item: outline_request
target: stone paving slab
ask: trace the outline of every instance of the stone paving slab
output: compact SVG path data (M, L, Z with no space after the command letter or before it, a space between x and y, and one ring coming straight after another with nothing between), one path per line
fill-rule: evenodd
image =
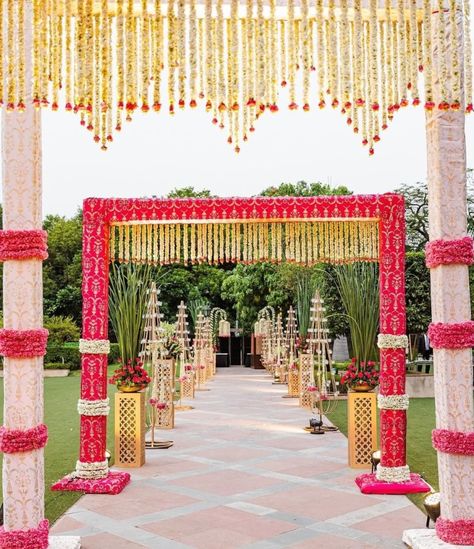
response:
M131 470L132 483L119 495L85 495L52 527L52 534L81 536L83 549L132 549L142 547L161 549L259 549L368 548L395 549L405 547L401 540L404 530L424 526L423 514L403 496L361 495L353 480L361 471L347 468L347 441L341 433L328 433L317 438L303 431L302 427L308 424L309 412L298 407L298 399L281 398L287 391L286 386L273 384L266 371L234 367L220 370L214 380L206 384L209 391L197 391L192 410L177 412L175 430L162 432L161 438L171 438L175 444L168 450L147 450L145 467Z

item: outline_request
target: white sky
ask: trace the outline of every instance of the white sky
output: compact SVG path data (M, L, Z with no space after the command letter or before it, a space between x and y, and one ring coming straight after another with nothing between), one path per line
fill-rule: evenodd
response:
M401 111L383 134L374 156L370 157L341 115L331 109L291 112L282 106L277 114L266 113L256 124L256 130L242 146L238 156L226 142L227 134L212 125L210 115L202 109L180 111L174 118L165 113L138 114L132 123L127 123L107 152L103 152L73 114L43 112L43 169L44 213L73 214L84 198L91 196L116 197L162 196L175 187L192 186L198 189L205 188L220 196L251 196L271 185L299 180L328 182L333 185L344 184L357 193L380 193L390 191L403 182L410 183L425 179L426 167L424 112L422 108L409 107ZM466 118L468 166L474 167L474 116ZM286 106L286 98L282 94L279 105Z

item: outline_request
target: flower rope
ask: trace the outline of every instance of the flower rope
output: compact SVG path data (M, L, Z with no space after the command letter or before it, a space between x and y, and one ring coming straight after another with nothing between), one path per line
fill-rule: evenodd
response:
M388 482L392 482L396 483L401 482L405 482L410 480L410 471L408 465L397 467L387 467L383 466L379 463L377 467L376 476L377 480Z
M109 398L101 400L87 400L79 399L77 407L78 413L85 416L108 416L110 409L109 402Z
M43 230L0 230L0 261L15 260L26 260L35 259L44 260L48 258L47 247L47 232Z
M49 542L49 523L47 519L42 520L37 528L33 528L26 530L17 530L5 531L3 525L0 529L0 547L7 549L47 549Z
M71 478L91 479L99 479L107 477L109 470L108 464L108 460L104 460L103 462L92 462L88 463L79 461L76 462L76 470L72 473Z
M0 355L11 358L30 358L42 356L46 355L46 347L48 336L48 331L42 327L38 329L24 330L0 329Z
M470 432L468 433L443 429L436 429L432 431L432 442L435 449L441 452L451 454L457 454L469 456L474 456L474 432Z
M436 520L435 526L436 528L436 533L441 540L447 543L457 545L470 546L474 545L474 519L467 519L451 520L440 517Z
M465 321L467 322L455 323L431 323L428 330L428 335L432 349L465 349L474 347L474 321Z
M378 394L378 408L388 410L407 410L409 406L409 398L407 394L399 395L384 395Z
M404 335L382 334L378 334L377 345L379 349L388 349L407 348L408 344L408 336Z
M35 427L26 430L10 429L4 426L0 427L0 452L8 454L28 452L42 448L46 445L48 438L48 433L47 426L43 424L40 424Z
M93 340L79 339L79 349L80 353L85 354L110 354L110 340Z
M428 242L425 248L426 257L425 261L428 268L433 268L442 265L456 264L461 265L472 265L474 262L474 239L468 236L463 238L454 240L435 240Z

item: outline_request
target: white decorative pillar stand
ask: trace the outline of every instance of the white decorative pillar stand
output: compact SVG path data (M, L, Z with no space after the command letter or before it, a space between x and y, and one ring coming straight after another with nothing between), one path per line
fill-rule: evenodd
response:
M468 266L472 261L472 240L467 238L466 195L465 118L463 103L459 112L438 110L437 106L449 96L454 84L451 80L441 85L440 52L438 48L439 6L435 2L432 19L433 101L436 106L426 117L427 140L429 225L430 242L426 250L427 265L431 270L432 323L429 333L434 353L434 373L436 412L436 429L433 433L433 442L438 451L438 463L441 500L441 515L436 524L437 540L432 531L430 538L425 531L406 531L403 539L414 547L432 547L456 545L474 545L474 422L472 356L471 348L474 344L474 324L471 319ZM449 63L458 62L461 76L463 73L463 47L453 51L452 26L447 30L445 54ZM461 10L455 13L458 44L462 44L462 21ZM450 17L449 9L440 16Z

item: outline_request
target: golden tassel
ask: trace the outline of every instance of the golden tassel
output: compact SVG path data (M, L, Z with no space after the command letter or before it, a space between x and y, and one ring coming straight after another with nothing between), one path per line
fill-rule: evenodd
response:
M206 259L209 263L210 264L214 264L215 260L214 256L213 255L213 225L208 223L207 228L207 237L208 243L207 258L205 258L204 257L204 262L206 262ZM206 226L204 226L204 227L206 231Z
M183 226L183 261L184 265L188 265L189 261L189 245L188 238L190 230L191 230L189 225L185 224Z
M177 223L175 227L175 236L174 257L174 262L180 264L181 262L181 224Z
M124 229L123 225L119 225L118 229L118 259L120 263L123 262L124 258ZM113 259L117 259L116 255Z
M225 228L224 223L220 223L219 226L219 236L218 240L219 242L219 246L218 263L221 264L225 262L225 255L224 246L225 242L224 237L224 232Z
M194 224L190 224L191 242L191 263L193 266L196 262L196 225Z
M305 223L306 235L305 242L306 252L306 262L309 266L313 264L313 259L312 254L313 250L312 245L312 231L311 222L307 222Z
M148 225L148 226L145 224L141 226L142 228L141 234L142 242L141 258L141 262L145 264L148 263L149 258L148 249L149 244L148 233L148 229L152 226Z
M250 223L252 238L252 250L251 248L252 254L249 261L254 262L258 260L258 224Z
M159 264L159 228L157 224L155 224L151 227L153 227L153 235L152 240L153 238L153 263L155 266Z
M125 233L125 250L124 259L125 263L128 263L130 259L130 240L131 226L126 226L124 227Z
M226 224L224 225L225 239L225 254L223 257L223 261L224 263L228 263L232 261L232 256L230 242L231 229L231 225L230 224Z
M170 224L169 229L169 263L172 264L176 263L176 243L175 226L174 224Z
M137 226L132 224L131 231L132 232L131 237L132 242L131 259L132 263L136 263L137 257L137 247L138 249L137 240Z
M163 224L160 224L159 227L159 264L162 265L164 264L164 228Z
M313 221L312 226L312 241L313 249L312 254L314 263L317 263L320 258L319 252L318 241L318 223Z
M110 226L109 243L109 261L113 261L115 260L116 240L116 227L113 225Z

